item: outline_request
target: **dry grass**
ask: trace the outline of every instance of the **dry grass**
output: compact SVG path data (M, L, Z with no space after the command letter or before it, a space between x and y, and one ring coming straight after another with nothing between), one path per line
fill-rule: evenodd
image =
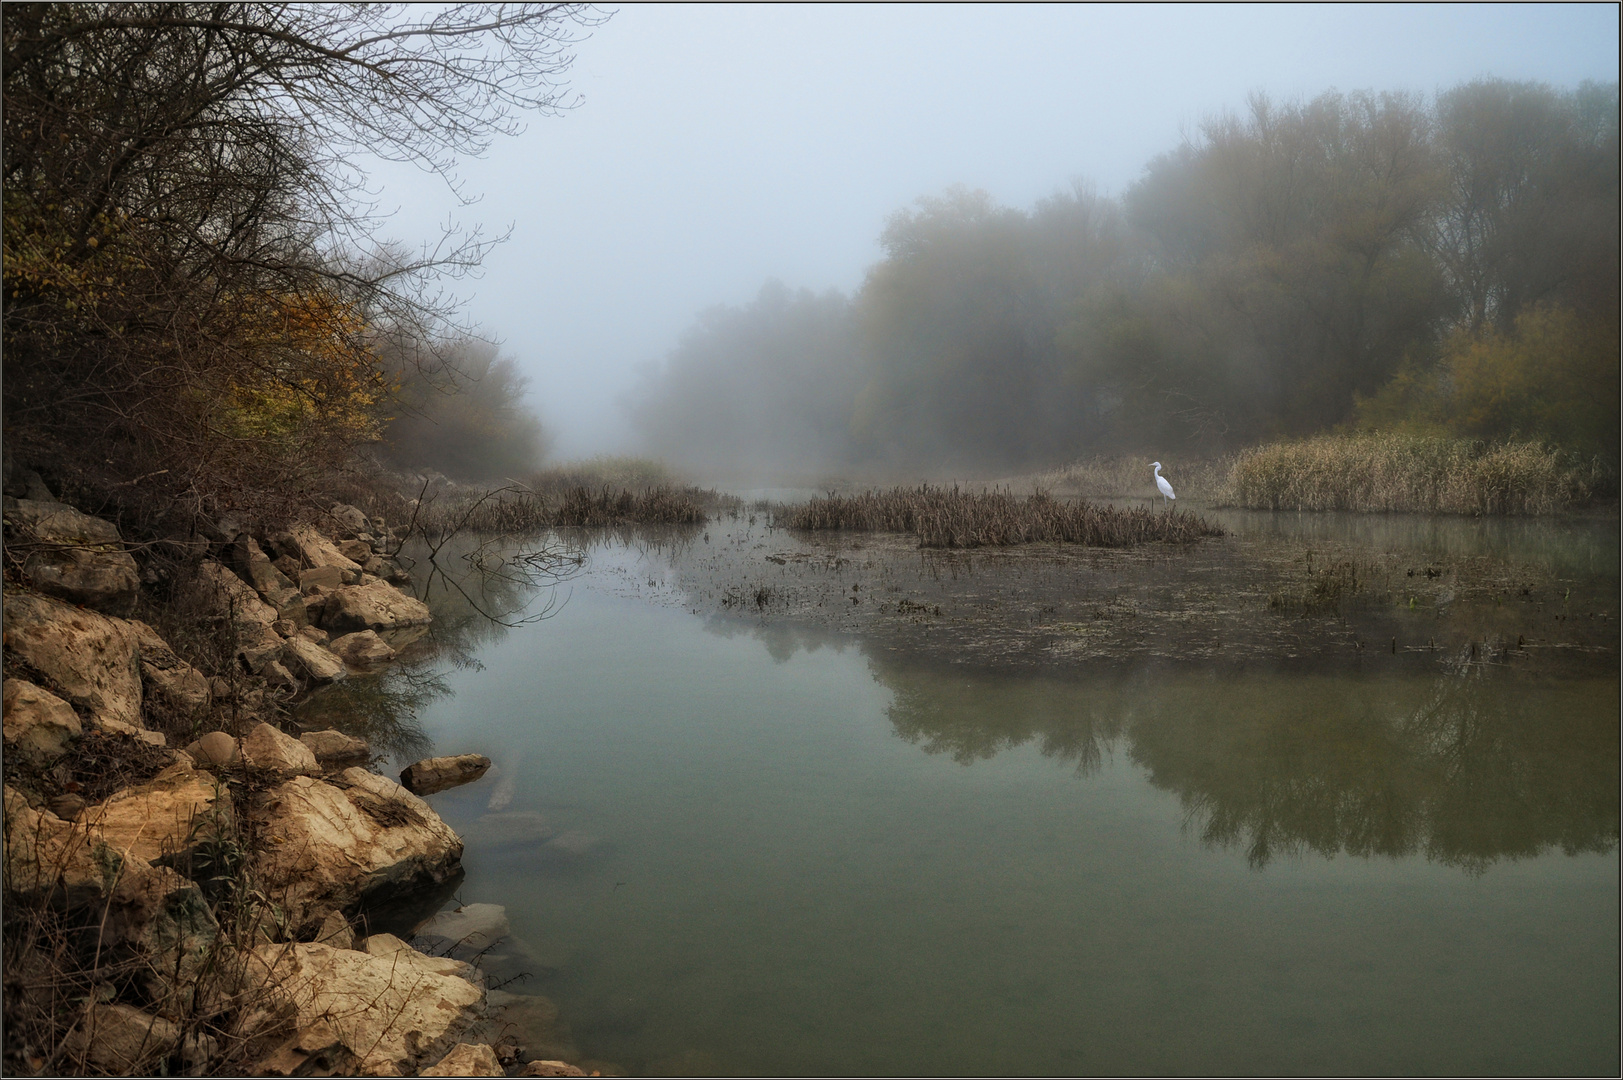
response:
M775 513L773 525L797 529L900 532L918 535L922 547L966 548L1040 542L1122 547L1150 541L1190 542L1205 536L1222 535L1222 530L1189 513L1140 507L1125 509L1084 502L1062 502L1042 493L1020 498L1006 491L971 493L960 489L924 486L843 496L832 494Z
M1159 498L1150 459L1141 457L1120 458L1093 457L1084 459L1010 483L1016 490L1025 489L1092 499L1119 498ZM1174 486L1179 499L1207 503L1221 502L1226 495L1232 459L1163 459L1163 473Z
M662 486L638 490L605 486L596 489L579 486L544 492L515 487L471 493L460 497L425 499L410 527L430 537L463 530L476 533L531 534L553 527L703 524L712 508L728 503L727 497L703 489Z
M1254 509L1381 512L1428 512L1509 515L1548 514L1589 497L1588 486L1579 471L1558 452L1531 442L1492 444L1461 440L1389 434L1330 435L1251 449L1238 455L1230 472L1227 502Z

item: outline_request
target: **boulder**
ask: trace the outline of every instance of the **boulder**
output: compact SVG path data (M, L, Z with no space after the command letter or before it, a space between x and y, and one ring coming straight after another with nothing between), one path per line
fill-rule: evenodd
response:
M295 553L303 565L311 567L334 567L340 570L347 580L356 580L362 568L342 553L334 543L311 526L301 526L279 537L284 546L289 546L286 540L290 540L291 554ZM304 580L301 572L301 587Z
M329 646L331 639L327 632L316 627L309 625L298 628L298 634L318 645Z
M5 516L14 526L45 546L29 551L23 565L23 573L40 592L103 611L125 612L136 598L140 584L136 562L124 549L117 528L109 522L86 515L64 504L23 499L8 504Z
M380 638L375 631L369 629L344 635L332 640L329 649L347 664L357 668L365 668L391 660L397 655L396 651Z
M71 1073L85 1075L92 1071L105 1075L158 1075L154 1067L180 1043L180 1029L170 1021L125 1004L91 1004L64 1041L64 1051L73 1062L91 1066L93 1070L75 1069Z
M345 576L341 568L328 566L306 568L300 575L300 590L306 598L313 596L323 596L335 591L345 585Z
M506 1075L493 1048L487 1044L477 1044L459 1043L436 1064L421 1071L418 1075L428 1077L502 1077Z
M586 1073L578 1067L559 1060L534 1060L527 1063L524 1068L518 1075L525 1077L586 1077Z
M199 886L167 866L142 867L125 874L114 889L105 913L101 944L112 960L127 969L136 964L143 973L148 997L159 1014L176 1020L193 1012L201 976L210 964L212 951L218 939L219 927Z
M67 702L34 684L21 679L5 679L3 685L3 740L8 753L16 753L40 762L50 762L61 756L68 742L82 734L82 727L78 716Z
M365 564L373 557L372 547L367 542L357 539L343 540L336 545L341 554L365 570Z
M289 695L297 694L301 688L300 683L283 664L277 661L272 661L262 665L258 672L270 689Z
M269 627L279 618L276 608L266 603L250 585L217 561L208 558L198 565L197 574L200 581L214 591L217 610L223 614L229 614L237 626L253 625Z
M424 759L412 764L401 772L401 784L415 795L431 794L474 781L482 777L491 765L490 759L482 755L470 754Z
M266 770L283 777L319 775L321 771L314 754L307 746L268 723L261 723L242 739L240 745L243 758L254 768Z
M151 626L138 620L130 620L140 646L140 661L142 677L146 691L155 699L182 716L190 716L208 707L213 697L209 681L201 672L177 656Z
M355 947L355 934L350 922L341 912L331 911L323 920L314 937L314 941L336 948L347 949Z
M142 693L139 636L130 622L75 608L32 593L7 594L3 615L4 641L10 660L19 661L48 679L56 691L70 703L88 710L99 721L113 721L140 730Z
M241 532L223 552L227 565L268 603L275 607L280 605L280 598L298 590L293 582L276 567L250 534Z
M444 883L459 871L463 843L426 803L389 780L353 766L330 781L295 776L260 797L261 832L267 839L254 859L261 882L269 893L282 899L296 926L315 928L328 910L352 910L395 894Z
M294 1004L301 1030L323 1022L330 1026L338 1041L360 1060L354 1072L369 1075L402 1075L415 1072L427 1062L439 1060L483 1019L483 990L467 980L468 965L418 953L388 935L375 935L366 941L366 951L339 949L318 943L258 946L249 954L249 977L263 984L272 984Z
M369 533L373 527L371 521L363 511L351 505L336 502L328 511L336 525L335 535L344 536L354 536L358 534Z
M313 684L322 685L342 680L347 674L344 662L328 650L301 636L293 636L285 640L282 659L294 672Z
M312 1076L318 1077L359 1075L360 1058L345 1045L339 1033L325 1019L319 1019L300 1031L291 1039L251 1068L250 1075L277 1077Z
M369 745L365 740L334 730L303 733L299 740L312 751L318 763L325 767L341 764L363 764L370 758L371 752Z
M213 775L196 769L184 758L145 783L117 792L101 803L85 807L73 824L122 855L149 862L182 853L204 838L209 830L224 830L230 822L231 802L229 795Z
M112 849L101 837L76 822L65 822L48 810L35 810L21 792L7 785L3 788L4 809L3 854L6 887L11 898L34 901L49 896L70 908L98 902L109 893L123 872L150 866L136 856L127 857Z
M430 612L424 603L404 594L386 582L377 582L369 585L344 587L337 590L327 599L320 622L322 627L337 636L370 629L375 631L390 630L402 627L427 625L430 621Z
M265 676L267 667L274 664L278 665L284 654L286 640L275 632L272 624L263 626L248 624L238 626L237 639L237 655L246 670Z
M184 752L188 754L198 765L208 767L219 767L235 764L242 759L237 740L223 731L214 731L206 734L184 748Z

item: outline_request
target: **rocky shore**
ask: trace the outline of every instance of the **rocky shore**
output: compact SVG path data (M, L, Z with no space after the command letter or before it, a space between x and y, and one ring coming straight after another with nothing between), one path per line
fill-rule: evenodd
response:
M428 607L399 588L411 577L390 555L388 525L350 505L334 504L324 520L260 534L225 518L197 539L165 595L186 597L222 663L216 672L201 671L135 611L155 572L136 562L115 526L57 501L34 473L7 480L4 628L4 887L7 910L6 1071L39 1074L563 1076L588 1074L563 1060L537 1058L517 1043L508 1013L551 1003L491 989L466 946L505 929L505 918L448 912L425 926L461 880L462 841L420 795L479 778L490 763L468 756L417 762L396 781L376 773L368 743L337 730L297 732L285 705L318 687L376 670L429 627Z

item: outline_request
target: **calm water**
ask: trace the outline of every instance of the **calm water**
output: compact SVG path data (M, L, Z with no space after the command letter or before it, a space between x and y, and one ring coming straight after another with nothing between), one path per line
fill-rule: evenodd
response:
M690 613L658 552L600 545L550 620L477 639L419 717L436 753L484 752L498 765L490 778L431 800L467 843L461 901L506 904L514 933L537 958L523 990L555 999L584 1053L636 1072L799 1074L1356 1073L1615 1073L1619 1047L1618 682L1615 672L1556 681L1484 665L1381 680L1353 675L1220 677L1195 671L1143 669L1075 680L904 667L855 643L814 638L787 649L781 635ZM1483 544L1517 544L1616 574L1616 524L1562 539L1481 533Z

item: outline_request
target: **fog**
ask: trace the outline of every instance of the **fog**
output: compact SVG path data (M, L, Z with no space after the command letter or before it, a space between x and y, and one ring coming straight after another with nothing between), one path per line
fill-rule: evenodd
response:
M648 435L631 424L649 370L664 366L707 308L757 304L765 283L851 296L884 253L880 238L893 214L959 184L1020 212L1082 180L1100 197L1122 196L1156 157L1174 150L1223 109L1243 113L1254 91L1285 103L1310 100L1328 90L1438 92L1481 77L1540 81L1570 92L1584 79L1611 83L1618 77L1618 14L1612 5L1129 7L623 7L579 45L569 81L582 100L561 117L531 117L526 130L460 170L475 205L462 206L437 178L380 164L372 172L384 209L398 208L385 233L411 244L431 238L447 220L512 232L485 260L482 276L453 286L467 299L466 312L531 379L531 398L563 458L645 449Z

